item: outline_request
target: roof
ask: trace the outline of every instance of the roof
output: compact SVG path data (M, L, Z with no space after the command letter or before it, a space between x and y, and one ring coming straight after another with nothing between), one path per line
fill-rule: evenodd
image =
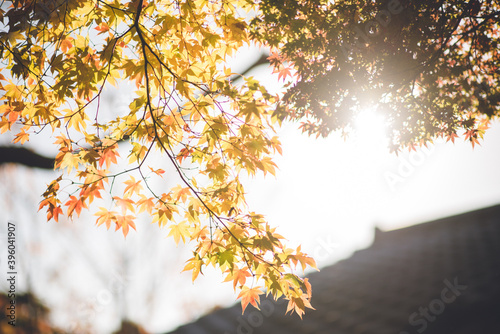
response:
M500 333L500 205L388 232L377 232L372 246L355 253L349 258L309 275L313 290L312 303L316 311L308 310L301 321L296 315L285 315L286 302L263 299L260 311L249 307L243 316L239 305L215 311L189 324L180 327L171 333L180 334L286 334L292 333L307 334L411 334L416 333L437 334Z

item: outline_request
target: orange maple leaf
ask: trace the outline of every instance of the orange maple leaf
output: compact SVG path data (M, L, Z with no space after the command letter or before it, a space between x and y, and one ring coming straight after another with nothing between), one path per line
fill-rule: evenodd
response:
M52 218L54 218L55 221L58 222L58 216L63 213L63 211L60 206L56 206L58 207L53 207L49 208L49 211L47 215L47 219L49 220Z
M116 145L114 145L105 149L104 149L99 160L99 165L101 168L105 162L108 168L112 164L116 164L118 159L116 158L120 156L118 152L117 150L116 152Z
M279 70L278 71L278 79L279 81L282 77L283 79L284 82L289 75L291 77L292 75L289 67L284 67Z
M126 198L122 198L115 196L112 198L116 201L116 205L120 207L121 207L123 214L127 209L130 210L131 212L135 212L135 208L134 207L135 203L133 200Z
M141 200L138 200L136 204L139 208L139 213L143 212L145 209L150 215L154 207L155 206L153 198L149 198L144 195L141 195Z
M125 237L127 236L129 230L129 226L136 230L136 227L134 221L133 223L134 216L130 215L125 215L127 216L121 215L117 215L116 218L115 225L116 223L115 230L115 231L122 227L122 231Z
M260 296L258 295L263 294L263 293L260 288L261 287L255 287L251 289L245 286L244 286L237 298L242 298L241 302L242 308L242 314L243 314L248 304L252 304L255 308L259 309L258 305L260 304Z
M48 221L53 218L57 223L59 214L64 213L59 205L57 205L57 201L55 197L48 198L44 199L40 204L39 209L40 211L43 207L48 206L47 211L47 219Z
M109 26L105 23L101 23L100 25L95 28L95 30L99 31L98 35L99 35L108 31L109 30Z
M242 285L244 285L247 277L251 277L251 275L248 271L247 269L241 269L241 270L236 267L233 271L232 273L228 274L229 275L225 278L224 282L227 282L233 280L233 286L234 290L236 290L236 286L239 282Z
M276 52L271 52L269 57L267 57L267 59L270 63L272 65L275 67L277 67L281 65L284 61L285 60L283 56Z
M478 137L478 130L476 129L473 129L466 131L465 136L466 141L467 139L471 142L473 149L475 146L475 144L481 145L480 144Z
M179 153L176 157L177 161L178 160L181 164L183 160L190 156L193 152L193 150L191 149L186 148L182 148Z
M72 217L71 216L74 211L78 214L76 215L79 216L81 212L82 208L87 208L87 206L84 202L82 198L79 199L74 196L70 196L70 198L65 204L65 206L69 206L67 211L68 217Z
M151 167L149 167L151 171L157 175L162 177L162 173L163 174L166 172L162 169L156 169L156 170Z
M61 50L65 53L67 53L67 51L73 47L72 41L73 39L72 37L68 37L62 41L60 45Z
M26 133L23 129L22 131L18 133L13 141L13 143L21 142L21 144L23 144L27 141L29 141L29 133Z
M448 135L447 133L447 138L446 142L451 141L453 143L455 142L455 138L458 138L458 135L455 133L449 133Z
M143 188L141 184L141 180L137 181L135 179L133 176L130 176L130 180L124 182L127 186L124 191L124 195L127 196L129 196L133 194L134 193L139 193Z

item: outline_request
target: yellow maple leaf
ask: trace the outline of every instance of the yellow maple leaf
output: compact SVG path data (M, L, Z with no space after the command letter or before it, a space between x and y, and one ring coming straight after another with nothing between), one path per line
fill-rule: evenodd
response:
M56 166L60 169L62 169L67 168L67 172L70 173L73 168L77 170L79 163L80 159L76 155L71 152L68 152L64 153L63 157L59 165ZM56 156L56 160L57 162L57 158Z
M184 222L180 222L182 223L171 225L170 226L170 231L168 235L169 236L173 236L175 241L176 245L178 245L181 238L184 244L187 237L188 239L190 236L189 226Z

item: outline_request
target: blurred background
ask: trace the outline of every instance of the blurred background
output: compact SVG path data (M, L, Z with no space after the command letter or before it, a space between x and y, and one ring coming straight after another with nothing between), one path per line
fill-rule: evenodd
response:
M303 250L315 258L320 268L350 256L355 250L368 247L373 240L375 228L391 230L438 218L500 203L500 122L496 122L486 133L481 145L474 148L460 139L454 143L439 142L411 153L390 154L385 144L383 121L375 110L365 110L359 117L355 134L346 139L334 134L326 139L307 137L298 130L298 124L284 124L278 131L283 147L283 155L275 158L279 168L276 177L257 177L246 181L247 200L251 210L261 213L287 238L290 246L302 244ZM95 226L95 217L84 211L78 220L47 223L45 212L36 212L45 187L59 174L12 164L0 165L0 240L7 240L7 222L15 223L16 230L18 278L17 293L25 294L47 308L43 312L35 307L25 311L32 321L40 320L44 328L57 327L61 332L80 333L112 333L126 326L125 320L137 324L146 332L166 332L215 308L230 306L237 299L230 283L222 283L222 276L215 270L206 269L193 285L190 272L181 273L185 261L191 256L189 244L176 247L172 239L166 238L168 229L160 229L143 215L137 223L137 231L131 231L125 240L122 233ZM103 107L118 113L129 104L126 86L106 93ZM272 92L282 87L267 65L260 65L247 74L264 81ZM56 152L48 145L55 140L44 133L24 146L47 156L55 156ZM235 56L235 72L244 71L261 54L255 48ZM0 289L7 292L6 267L7 247L0 248L2 267ZM12 138L2 134L0 145L7 145Z

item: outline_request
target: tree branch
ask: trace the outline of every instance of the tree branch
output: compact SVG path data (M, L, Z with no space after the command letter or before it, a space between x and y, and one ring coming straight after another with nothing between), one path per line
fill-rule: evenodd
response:
M46 157L38 154L30 150L23 147L7 146L0 146L0 165L11 163L15 163L23 165L29 167L52 170L54 169L54 165L55 159Z
M269 55L265 53L261 53L261 55L259 59L258 59L247 68L240 74L237 74L231 77L231 81L233 81L239 78L244 76L252 70L259 66L259 65L268 64L269 64L269 60L268 59Z

